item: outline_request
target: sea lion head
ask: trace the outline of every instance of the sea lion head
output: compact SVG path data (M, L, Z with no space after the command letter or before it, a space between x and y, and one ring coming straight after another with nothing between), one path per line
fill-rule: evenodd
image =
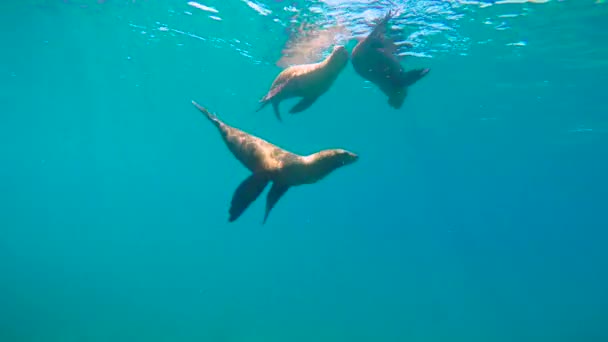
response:
M329 57L330 63L335 65L339 68L337 69L342 69L347 63L349 59L349 55L347 50L346 49L343 45L335 45Z
M325 158L330 161L330 163L334 164L338 167L348 165L353 163L359 159L358 155L352 152L342 149L331 149L323 151L324 157Z
M358 160L358 155L349 151L342 149L328 149L316 153L306 157L307 164L310 168L311 182L315 182L325 177L338 168L351 164Z

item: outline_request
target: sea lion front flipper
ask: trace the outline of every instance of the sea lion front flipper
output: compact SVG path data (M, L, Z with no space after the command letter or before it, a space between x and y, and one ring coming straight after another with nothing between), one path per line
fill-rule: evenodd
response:
M279 200L286 192L289 188L289 187L276 182L273 182L271 189L267 195L267 200L265 214L263 221L263 225L265 223L271 211Z
M253 173L241 183L235 191L233 195L229 212L229 222L232 222L239 218L242 214L249 206L261 193L267 185L270 179L264 175Z
M379 49L388 54L395 55L397 54L398 50L397 46L394 41L390 38L385 37L380 43L381 47Z
M304 97L293 107L290 109L289 113L293 114L301 112L305 110L311 106L317 99L319 97Z
M426 75L427 75L430 70L429 68L425 68L421 69L414 69L406 72L402 72L399 78L399 85L403 87L408 87L412 85L418 81Z

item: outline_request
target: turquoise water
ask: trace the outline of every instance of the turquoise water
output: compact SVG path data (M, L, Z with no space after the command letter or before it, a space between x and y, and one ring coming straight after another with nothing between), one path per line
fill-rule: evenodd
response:
M392 24L399 41L413 45L399 49L407 68L430 67L431 73L414 86L400 111L389 107L384 96L347 66L330 90L308 110L294 116L286 113L296 99L283 104L284 122L279 124L269 107L256 113L258 102L286 62L280 51L292 51L297 61L320 60L335 42L352 49L351 38L368 33L372 20L388 11L390 1L199 1L126 1L23 0L1 3L3 52L0 56L0 314L0 341L607 341L608 195L608 109L605 84L608 79L608 4L598 1L477 2L473 1L393 1L400 14ZM211 124L190 104L195 99L228 123L297 153L308 154L327 148L342 147L359 154L360 160L318 183L288 191L262 226L265 198L261 197L234 223L227 222L231 194L249 173L230 153ZM330 34L307 45L291 34L302 22Z

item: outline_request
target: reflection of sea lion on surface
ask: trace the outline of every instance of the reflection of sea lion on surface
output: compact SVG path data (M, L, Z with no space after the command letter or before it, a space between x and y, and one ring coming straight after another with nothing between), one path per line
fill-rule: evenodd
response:
M362 77L376 85L388 98L388 103L392 108L400 109L407 95L407 89L418 81L429 72L428 68L405 71L401 65L395 54L397 49L395 43L385 36L387 23L392 18L393 14L390 10L386 16L377 23L370 34L356 45L351 54L351 62L356 72Z
M292 27L289 32L289 37L284 47L281 52L281 58L275 63L278 67L285 68L292 65L313 63L321 58L324 51L333 45L342 44L350 34L349 30L344 26L338 24L334 26L326 28L321 28L316 24L303 22L297 27Z

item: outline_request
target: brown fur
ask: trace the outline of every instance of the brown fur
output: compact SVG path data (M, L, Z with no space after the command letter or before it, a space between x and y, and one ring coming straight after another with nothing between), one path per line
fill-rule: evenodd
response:
M396 56L397 47L390 39L386 38L386 28L388 21L392 18L393 13L389 11L386 16L379 21L369 35L358 43L353 50L351 56L352 65L356 72L362 77L376 85L388 98L389 105L396 109L400 109L407 95L407 88L417 82L429 72L429 68L405 71Z
M291 66L283 70L274 80L268 92L260 101L261 104L256 111L260 110L270 103L272 104L277 119L281 121L279 105L282 101L290 98L299 97L303 98L288 112L292 114L301 112L308 108L322 95L328 91L348 62L348 53L343 46L336 46L328 57L322 61L317 63L297 65Z
M318 182L338 168L355 162L358 158L356 154L340 149L333 149L325 150L306 156L297 155L259 138L224 123L202 106L193 101L193 105L201 111L218 129L226 145L232 153L252 174L239 185L233 196L230 209L229 223L235 221L262 192L269 182L273 184L267 196L266 210L263 223L265 223L270 212L278 201L290 187Z

